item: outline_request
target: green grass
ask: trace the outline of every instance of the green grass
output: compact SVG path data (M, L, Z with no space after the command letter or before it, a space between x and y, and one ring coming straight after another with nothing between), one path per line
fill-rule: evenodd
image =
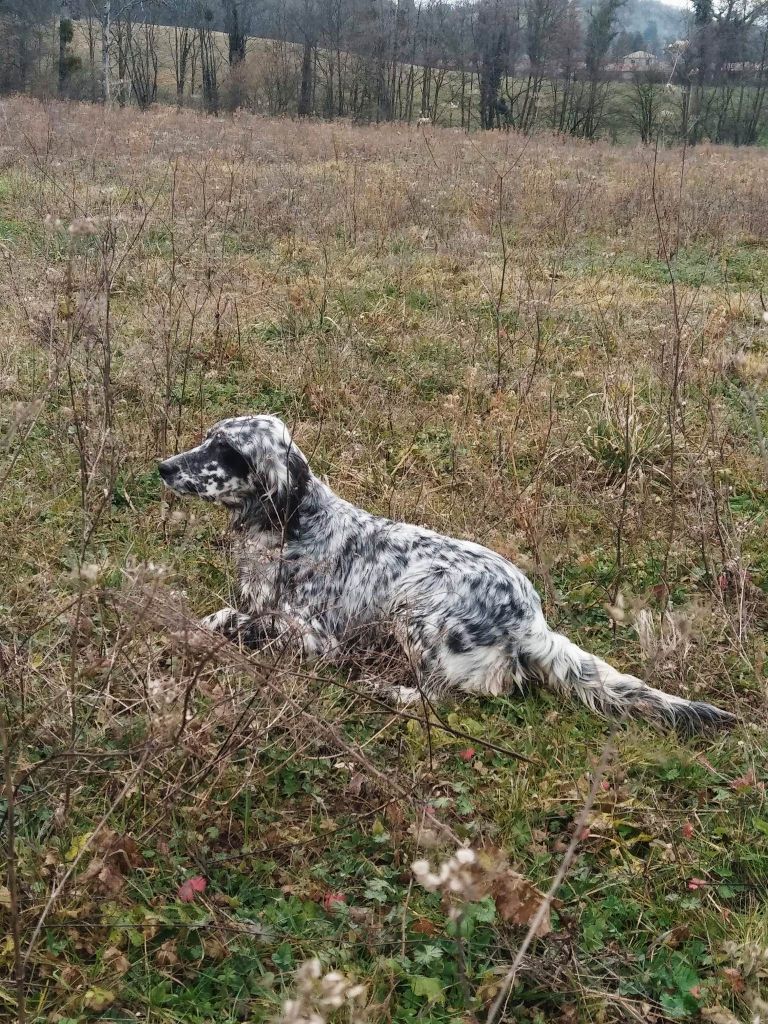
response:
M669 268L664 258L631 252L599 252L600 240L591 240L580 253L568 255L565 262L565 270L578 276L586 271L597 276L607 272L628 275L644 282L661 285L670 283L670 268L675 281L691 287L760 286L768 273L768 246L761 244L744 245L713 252L696 245L682 248L671 256Z
M112 993L119 1004L161 1020L267 1020L279 1001L283 975L309 956L370 979L373 994L395 999L395 1020L451 1022L467 1010L455 959L455 930L434 895L407 891L407 871L400 852L406 822L381 815L359 820L344 797L351 773L324 762L297 764L290 750L275 748L255 760L260 785L230 802L225 784L211 805L194 807L165 821L142 850L143 866L131 873L120 899L102 904L97 925L77 927L78 917L46 928L47 950L90 986ZM732 918L749 921L756 938L768 939L761 913L768 859L768 813L764 792L753 784L740 791L719 780L749 772L749 757L735 758L727 740L707 752L706 767L691 750L634 727L619 737L617 764L599 798L597 815L578 861L562 891L556 932L573 936L582 968L609 991L656 1001L672 1020L688 1017L724 988L711 947L732 933ZM491 712L485 704L467 702L450 718L454 727L547 761L532 768L482 748L465 764L455 740L433 733L431 777L442 781L434 805L470 841L485 834L542 886L552 874L581 793L589 756L599 748L603 729L587 714L537 699L504 701ZM467 944L467 978L473 988L489 983L516 934L498 920L491 901L472 907L460 925ZM543 983L525 984L515 997L511 1020L525 1020L533 1007L546 1017L563 1009L570 999ZM418 770L428 756L426 732L414 723L395 730L385 745ZM207 877L206 905L181 905L172 898L181 879L192 872ZM117 986L103 955L104 946L119 948L129 963ZM73 820L53 845L63 852L76 845L81 826ZM143 806L138 795L125 804L121 815L126 829ZM363 715L349 724L350 734L370 738L372 728ZM325 892L342 892L346 902L327 910L321 900ZM42 821L34 820L20 839L29 844ZM162 969L170 947L177 962ZM706 885L691 890L695 878L706 878ZM105 1019L123 1019L114 1006ZM273 840L260 839L266 826Z

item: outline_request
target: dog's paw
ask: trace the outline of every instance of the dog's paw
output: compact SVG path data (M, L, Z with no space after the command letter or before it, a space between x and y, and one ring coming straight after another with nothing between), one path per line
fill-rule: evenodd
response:
M400 685L392 688L389 692L396 706L401 707L406 707L418 702L421 696L420 692L417 688L404 686Z
M212 632L230 634L236 633L249 622L249 617L230 607L224 607L218 611L202 618L199 622L200 627Z

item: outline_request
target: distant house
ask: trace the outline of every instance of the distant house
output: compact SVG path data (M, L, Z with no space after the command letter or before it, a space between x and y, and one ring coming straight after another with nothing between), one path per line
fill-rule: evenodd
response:
M626 55L608 66L607 69L624 77L629 78L638 73L647 72L664 72L670 69L668 62L661 60L648 51L636 51Z
M757 73L761 71L761 65L752 61L740 61L736 62L728 62L723 67L724 71L731 75L749 75Z
M621 62L623 66L623 71L633 71L648 70L652 69L657 62L656 56L649 52L640 50L629 54L623 57Z

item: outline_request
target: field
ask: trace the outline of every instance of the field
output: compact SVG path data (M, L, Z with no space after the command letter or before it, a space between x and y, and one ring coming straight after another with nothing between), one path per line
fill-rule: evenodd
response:
M580 144L555 138L307 124L242 115L218 119L162 108L147 113L9 99L0 105L0 543L4 881L0 880L0 1014L26 1021L253 1022L275 1020L295 989L295 968L312 958L365 984L369 1022L481 1022L527 932L521 919L487 894L455 913L412 879L413 859L445 860L461 841L502 850L515 870L546 891L576 830L579 847L557 894L550 934L534 939L521 961L502 1019L509 1022L768 1021L766 633L768 626L768 319L768 178L762 153L704 146L686 152ZM593 652L671 692L727 706L740 720L731 735L682 741L636 722L615 728L574 703L540 692L399 713L339 670L302 667L187 641L185 623L228 602L233 581L223 512L170 499L157 476L156 459L188 446L221 416L265 410L284 416L313 465L344 497L371 510L479 541L510 557L534 579L551 623Z

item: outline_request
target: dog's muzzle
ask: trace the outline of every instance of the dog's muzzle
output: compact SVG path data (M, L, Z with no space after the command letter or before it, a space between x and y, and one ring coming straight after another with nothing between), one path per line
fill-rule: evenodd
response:
M183 472L175 457L173 457L159 463L158 468L160 476L166 486L177 494L197 494L197 489L193 482L186 473Z

